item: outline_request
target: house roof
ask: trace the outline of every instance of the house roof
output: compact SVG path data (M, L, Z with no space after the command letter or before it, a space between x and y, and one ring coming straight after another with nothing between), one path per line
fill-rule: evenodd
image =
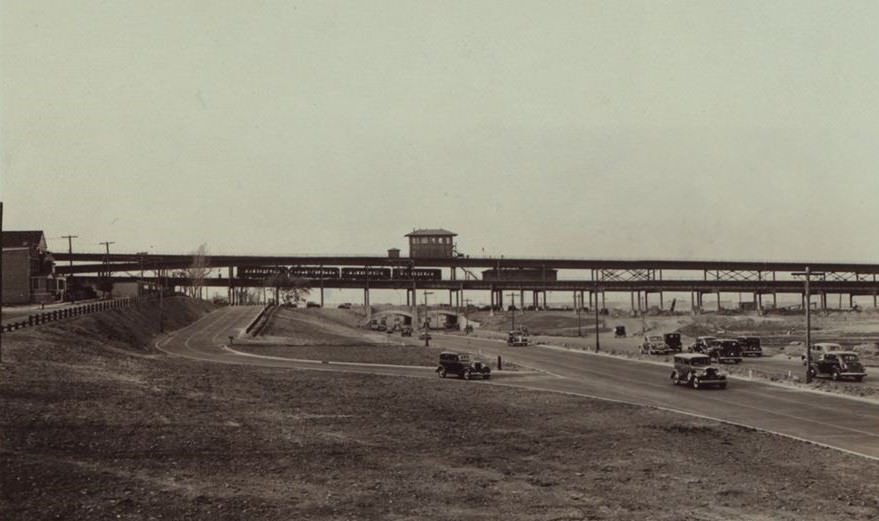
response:
M405 237L422 236L456 236L457 234L453 232L443 229L419 229L405 235Z
M35 230L31 231L2 231L2 249L26 247L30 248L34 247L38 247L44 244L44 233L40 230Z

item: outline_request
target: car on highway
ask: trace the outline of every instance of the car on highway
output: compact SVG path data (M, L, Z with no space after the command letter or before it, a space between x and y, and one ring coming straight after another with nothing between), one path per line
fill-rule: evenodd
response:
M711 359L719 363L741 363L743 359L741 346L736 339L715 339L710 341L707 347L702 353L707 354Z
M680 333L666 333L662 335L665 343L671 351L678 352L682 352L682 344L681 337Z
M688 349L689 352L701 353L705 352L710 342L717 338L713 336L699 336L694 343L689 346Z
M813 359L808 370L810 377L828 377L833 380L850 379L859 382L863 380L866 375L865 369L863 365L860 361L857 353L853 351L829 351L824 353Z
M508 332L507 345L512 346L525 346L529 345L529 340L527 335L518 330Z
M844 351L844 349L841 345L837 343L825 342L821 342L812 344L811 349L811 355L814 360L820 357L824 354L829 352L833 352ZM801 357L805 363L806 356L805 351Z
M639 347L639 352L642 354L667 354L671 352L671 350L665 341L664 337L660 335L645 335L642 342Z
M742 356L757 357L762 356L761 337L748 336L743 337L739 337L736 339L739 343L742 349Z
M674 355L674 368L671 374L671 380L676 385L687 385L697 389L713 386L721 389L725 389L727 385L726 374L717 367L712 366L710 357L708 355L699 353L682 353Z
M442 352L439 356L439 365L436 371L441 378L452 375L468 380L477 377L488 380L491 376L491 370L489 366L479 361L471 360L468 354L464 353L450 352Z

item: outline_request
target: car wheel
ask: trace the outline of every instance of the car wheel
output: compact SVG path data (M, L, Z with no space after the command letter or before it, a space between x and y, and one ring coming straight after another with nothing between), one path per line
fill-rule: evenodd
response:
M437 372L439 373L439 377L442 378L446 378L446 374L447 374L445 369L444 368L439 370L441 371Z
M832 380L837 381L841 378L840 374L838 370L834 370L831 376Z
M673 371L670 376L672 383L676 385L679 384L679 380L677 371Z
M695 377L692 382L692 385L694 389L699 389L701 385L700 379L697 377Z
M817 375L815 368L811 367L807 370L807 373L810 378L815 378Z
M471 373L469 370L465 370L463 374L463 378L466 380L470 380L471 378Z

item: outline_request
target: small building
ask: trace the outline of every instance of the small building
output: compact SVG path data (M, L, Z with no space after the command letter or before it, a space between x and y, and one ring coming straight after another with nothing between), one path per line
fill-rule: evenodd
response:
M418 229L406 235L409 239L409 254L410 258L449 258L454 256L455 245L453 239L457 234L448 230L440 229Z
M55 279L54 270L54 260L47 250L45 237L42 231L2 231L2 304L13 304L44 303L54 301L57 296L59 283ZM63 286L63 279L60 283Z

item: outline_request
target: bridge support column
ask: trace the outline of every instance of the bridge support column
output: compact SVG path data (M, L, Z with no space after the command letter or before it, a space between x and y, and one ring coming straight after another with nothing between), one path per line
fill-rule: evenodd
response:
M320 289L320 304L323 309L324 306L324 289L322 286Z
M826 311L827 307L827 295L826 291L821 293L820 301L821 309Z
M367 320L371 320L371 309L369 295L369 290L368 288L364 288L364 307L366 311Z
M664 308L664 296L662 291L659 291L660 306L660 310L663 310Z
M453 295L455 290L451 290L450 288L449 293L449 307L452 308L454 307L453 302Z
M519 298L521 310L524 313L526 306L524 303L524 297L525 291L524 289L520 289L520 300Z
M853 294L849 294L849 309L855 308L854 307L854 296Z
M631 311L633 312L636 310L635 305L635 292L633 291L631 292L630 293L630 301Z
M717 290L716 294L717 306L717 310L718 312L722 310L721 299L721 292Z

